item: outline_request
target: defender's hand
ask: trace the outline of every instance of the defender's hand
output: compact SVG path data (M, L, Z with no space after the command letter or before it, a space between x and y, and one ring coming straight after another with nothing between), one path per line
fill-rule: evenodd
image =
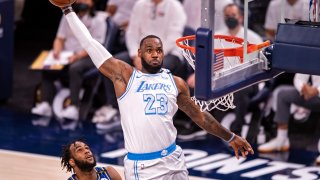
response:
M250 144L243 138L237 135L235 135L235 138L229 143L230 145L234 150L235 154L238 160L239 158L239 152L237 151L240 151L242 155L243 158L247 158L246 157L249 153L254 154L254 152Z

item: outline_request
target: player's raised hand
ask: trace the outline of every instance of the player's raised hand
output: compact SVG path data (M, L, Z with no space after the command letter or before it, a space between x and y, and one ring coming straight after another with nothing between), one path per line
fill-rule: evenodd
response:
M229 143L232 148L234 149L235 154L238 160L239 158L239 150L241 153L243 158L247 158L246 157L250 152L250 154L254 154L254 152L250 144L243 138L237 135L235 135L235 138Z

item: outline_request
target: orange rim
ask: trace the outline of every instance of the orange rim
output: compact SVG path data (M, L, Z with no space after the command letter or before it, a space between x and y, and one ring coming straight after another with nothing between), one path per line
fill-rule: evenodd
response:
M243 56L243 45L244 39L236 37L225 35L214 35L213 38L216 39L223 39L227 41L228 42L233 42L233 43L241 45L240 47L230 48L220 48L214 49L214 52L215 54L222 51L224 52L224 56L228 57L233 56L238 56L242 58ZM186 49L192 52L193 53L195 53L195 47L191 46L184 45L182 42L183 42L186 40L195 40L195 35L190 35L192 36L187 36L179 38L176 41L177 46L181 48ZM248 42L247 45L247 53L251 53L252 52L268 46L270 45L270 41L266 41L260 44L252 44Z

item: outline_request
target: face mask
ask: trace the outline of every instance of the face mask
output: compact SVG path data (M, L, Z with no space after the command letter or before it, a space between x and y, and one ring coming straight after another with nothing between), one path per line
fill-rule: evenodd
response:
M233 17L227 17L229 18L225 19L225 22L227 26L229 29L233 29L237 27L239 23L237 19Z
M90 6L89 8L89 5L82 3L76 3L72 5L72 7L75 13L83 12L89 10Z

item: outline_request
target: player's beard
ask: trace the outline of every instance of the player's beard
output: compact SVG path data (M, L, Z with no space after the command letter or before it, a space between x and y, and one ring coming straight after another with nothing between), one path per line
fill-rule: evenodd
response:
M162 67L163 63L163 61L157 66L153 66L148 64L142 56L141 59L141 63L144 69L150 73L153 74L158 73Z
M96 165L96 160L94 156L93 155L94 162L91 163L86 161L74 159L76 166L82 171L86 172L90 172Z

